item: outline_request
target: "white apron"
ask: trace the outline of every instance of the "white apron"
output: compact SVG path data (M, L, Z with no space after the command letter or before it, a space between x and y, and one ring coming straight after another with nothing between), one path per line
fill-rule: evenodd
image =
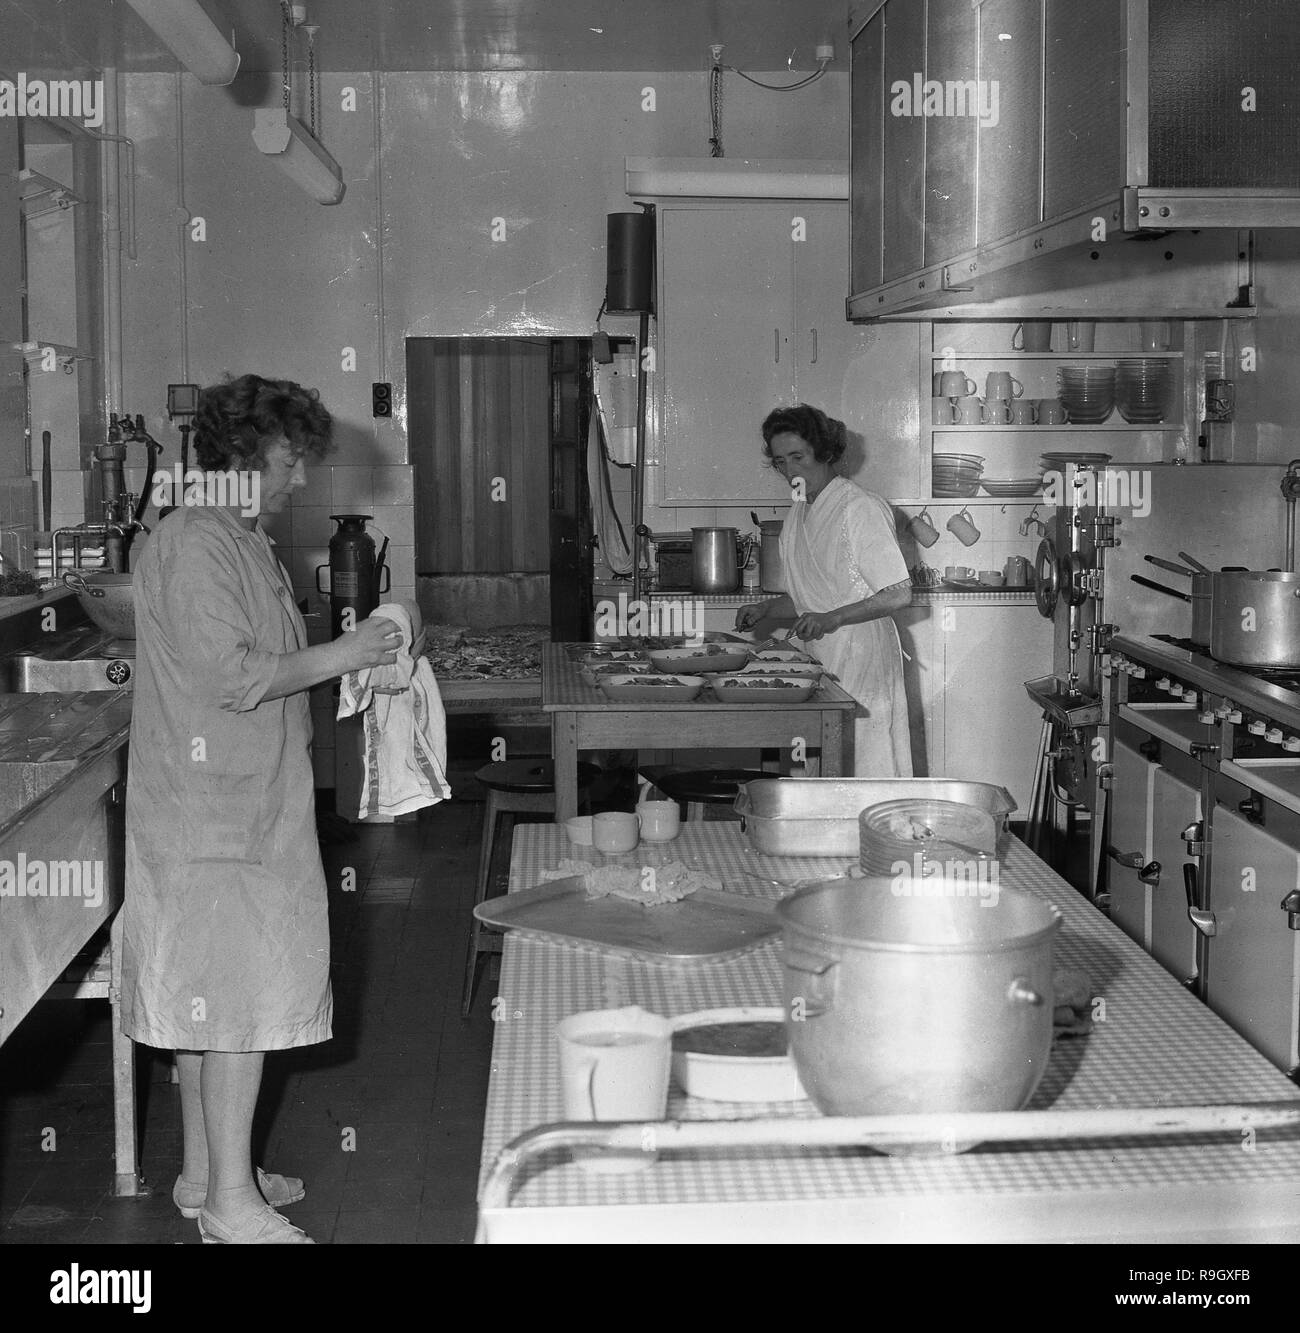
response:
M794 502L784 523L780 546L787 590L798 612L826 612L857 602L910 578L895 536L892 512L885 501L842 477L834 477L812 503ZM807 650L839 677L840 686L859 703L854 723L855 753L854 770L857 777L912 776L910 736L899 634L892 617L846 626L806 645Z

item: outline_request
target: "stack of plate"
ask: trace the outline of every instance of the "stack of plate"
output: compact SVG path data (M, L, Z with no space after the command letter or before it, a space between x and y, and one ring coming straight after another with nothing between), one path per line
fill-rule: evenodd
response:
M1129 423L1158 423L1165 420L1171 379L1171 367L1168 361L1156 357L1119 360L1116 390L1117 403L1121 416Z
M957 802L921 797L909 797L865 807L859 817L860 866L867 875L889 876L908 871L925 873L922 863L990 859L997 855L998 823L986 811Z
M1026 478L1006 479L983 478L981 483L984 490L990 496L1004 498L1031 496L1041 492L1043 484L1041 475Z
M979 489L984 460L982 456L936 453L932 459L932 494L936 497L970 498L976 495Z
M1091 365L1058 367L1058 394L1066 409L1070 424L1102 424L1110 416L1115 406L1117 369L1115 365Z

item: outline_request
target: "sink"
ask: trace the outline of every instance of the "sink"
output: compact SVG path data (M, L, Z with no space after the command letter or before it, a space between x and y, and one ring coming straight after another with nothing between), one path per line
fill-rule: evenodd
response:
M13 693L112 691L133 688L135 669L135 641L113 639L94 626L81 626L71 630L50 634L4 661L6 691Z

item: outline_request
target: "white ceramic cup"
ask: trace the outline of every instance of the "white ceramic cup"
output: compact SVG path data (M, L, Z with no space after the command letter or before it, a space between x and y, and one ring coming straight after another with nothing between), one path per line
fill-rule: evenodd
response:
M1095 340L1095 321L1071 321L1066 323L1066 338L1068 350L1084 352L1090 352L1094 350Z
M1036 411L1034 401L1022 399L1010 403L1010 424L1017 425L1030 425L1036 423Z
M942 396L955 399L978 393L978 385L961 371L946 371L941 373L940 380Z
M1027 321L1017 325L1013 333L1012 346L1013 350L1022 350L1028 352L1047 352L1051 350L1052 328L1052 321ZM1017 337L1022 340L1017 343Z
M926 548L933 546L939 539L939 533L930 520L927 509L923 508L921 512L910 520L907 526L909 531L918 544Z
M964 546L970 546L974 544L980 539L981 533L974 524L968 510L964 509L947 521L946 527Z
M1001 571L987 570L980 570L977 575L979 583L984 586L995 587L1002 587L1005 583L1005 576Z
M944 569L943 576L945 580L953 581L960 580L970 580L975 576L975 571L972 567L956 566L949 566Z
M603 812L593 816L593 843L597 850L609 854L629 852L635 849L639 840L637 815L627 812Z
M594 833L594 820L592 815L574 817L566 820L564 826L566 834L571 844L576 846L589 847L593 845Z
M953 424L954 418L953 405L949 398L940 396L932 397L932 425L948 425Z
M672 1022L633 1005L625 1008L581 1012L562 1020L556 1027L565 1120L575 1121L662 1121L666 1114L671 1058ZM654 1149L648 1146L638 1152L614 1153L599 1149L574 1151L578 1164L589 1171L618 1173L647 1169L657 1158Z
M1025 387L1009 371L994 371L987 374L985 399L991 404L994 400L1008 400L1022 397Z
M955 403L956 423L961 424L982 424L986 417L984 404L982 399L974 395L968 395L957 398Z
M1044 398L1036 401L1038 425L1056 425L1065 424L1067 420L1067 415L1065 407L1059 398Z
M1000 424L1008 424L1014 419L1012 410L1015 405L1012 400L1004 398L986 399L984 406L984 416L986 422Z
M641 839L646 842L668 842L679 836L681 830L680 809L676 800L644 801L636 807Z

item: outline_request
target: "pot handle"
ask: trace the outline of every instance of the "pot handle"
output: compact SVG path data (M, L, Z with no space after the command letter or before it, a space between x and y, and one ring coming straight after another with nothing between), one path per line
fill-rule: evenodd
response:
M87 584L83 576L75 571L67 571L62 575L62 580L66 586L71 587L80 594L87 595L94 598L101 599L105 597L105 591L101 588L91 586Z
M1044 996L1032 986L1026 978L1018 977L1013 980L1008 988L1007 995L1008 1000L1014 1003L1021 1003L1036 1007L1042 1006L1044 1002Z
M788 1018L796 1022L823 1015L832 1009L835 987L834 971L839 962L786 942L782 948L782 961L789 970L806 978L804 994L792 996Z

